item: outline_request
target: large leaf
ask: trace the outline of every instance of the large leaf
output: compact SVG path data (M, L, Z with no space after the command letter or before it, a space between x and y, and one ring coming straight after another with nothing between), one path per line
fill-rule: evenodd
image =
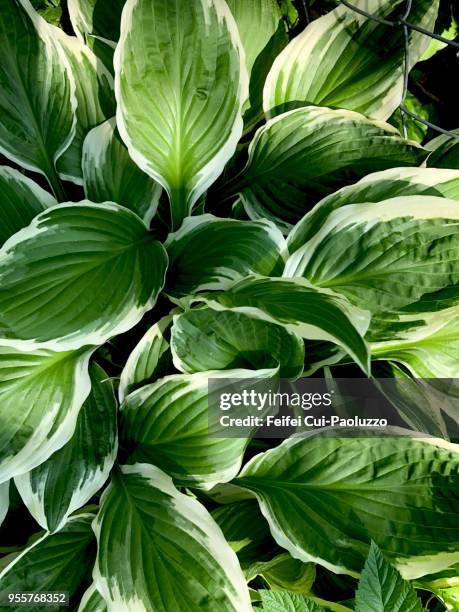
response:
M91 50L75 37L68 36L57 28L53 28L53 34L60 43L69 63L75 83L75 93L77 101L76 118L76 130L75 135L70 145L58 159L57 168L62 177L80 185L83 185L82 162L82 152L84 139L91 129L114 115L116 108L113 87L113 78L109 71Z
M401 577L398 571L385 560L380 550L374 542L372 542L369 555L365 563L356 597L356 612L422 612L423 608L412 586Z
M427 164L429 167L440 168L459 168L459 138L446 135L440 135L426 144L426 149L432 151L427 160ZM459 130L457 129L453 131L459 136Z
M0 344L0 483L32 469L44 461L54 452L65 444L73 434L79 411L90 390L90 381L88 373L88 361L92 351L86 348L78 351L57 353L47 350L36 350L32 352L23 352Z
M67 0L69 14L74 31L79 39L87 44L90 36L97 36L112 41L118 41L120 30L121 15L125 0Z
M91 522L94 517L90 514L83 514L71 518L60 531L52 534L46 533L29 546L6 567L0 574L0 582L2 591L12 593L30 592L34 593L49 592L68 592L70 599L70 608L75 610L75 597L88 580L95 553L94 535L91 529ZM35 605L31 608L40 612L44 612L50 609L50 603L46 605ZM24 611L24 604L7 608L19 612ZM52 606L56 610L68 610L67 606L63 604Z
M341 295L314 287L302 279L272 278L252 277L237 283L225 292L211 293L199 297L213 308L232 309L272 323L278 324L308 340L325 340L337 344L350 354L365 372L369 372L369 353L368 348L362 336L367 330L369 322L369 313L353 306Z
M61 528L71 513L85 505L101 487L107 479L116 457L117 445L116 416L116 403L111 382L107 379L107 375L98 365L92 364L89 369L92 384L91 393L80 411L73 436L66 444L46 461L31 471L15 478L15 483L24 502L35 519L47 531L55 531Z
M152 307L163 283L167 259L162 246L151 237L141 220L130 211L112 203L93 205L88 202L55 206L36 217L30 226L20 231L7 241L0 252L0 335L5 343L19 347L78 348L86 344L101 344L110 337L127 330L137 323L146 311Z
M227 437L224 427L217 422L209 423L209 378L228 379L227 388L231 390L234 379L248 378L247 388L254 386L250 379L259 380L275 375L276 369L250 370L235 369L227 371L211 371L187 375L169 375L128 395L120 409L122 445L129 457L129 462L151 463L161 468L181 484L196 485L208 489L220 482L226 482L232 479L240 469L244 452L249 440L245 438ZM226 386L223 382L219 387L220 393Z
M289 277L303 276L318 287L329 288L344 294L356 304L368 309L373 313L397 310L419 300L423 294L429 294L459 282L459 270L457 263L459 248L459 205L457 201L429 196L407 196L394 198L377 203L349 205L332 212L317 233L291 256L286 265L284 274Z
M10 481L0 483L0 527L8 511L9 503L9 493Z
M172 316L165 316L148 330L138 343L131 353L121 373L120 382L118 392L120 402L123 402L124 397L139 387L151 382L167 373L167 370L172 363L172 357L170 353L169 337L170 335L170 326L172 322Z
M78 612L107 612L107 606L105 601L97 590L93 583L86 591L83 596L81 600L80 604L78 608Z
M244 170L225 186L224 196L239 193L245 209L250 218L269 218L286 231L306 213L318 200L339 188L349 184L372 172L396 166L418 165L428 155L417 143L402 140L396 130L388 124L372 121L359 114L349 111L309 106L285 113L269 121L258 130L249 148L249 159Z
M162 185L170 196L173 228L177 229L199 198L221 173L226 163L233 155L243 127L241 110L248 93L248 81L242 49L236 25L229 9L223 0L189 0L185 3L180 0L128 0L123 13L120 41L115 54L116 92L118 103L118 127L132 157L139 167Z
M56 160L68 146L74 135L76 102L74 81L70 76L65 56L49 25L35 12L27 0L0 0L0 52L2 59L0 71L0 151L10 159L28 169L40 172L46 176L57 197L63 200L63 195L55 167Z
M273 591L286 590L301 594L306 594L310 593L316 575L314 563L305 563L298 559L293 558L289 553L282 553L277 555L268 561L260 561L251 565L249 569L245 573L248 581L249 581L260 575Z
M47 208L57 204L56 200L48 193L31 180L18 171L6 166L0 166L0 192L1 196L0 205L0 213L1 217L0 230L0 246L15 233L28 225L32 221L34 217Z
M179 231L169 235L166 246L170 262L167 289L169 294L175 296L184 296L204 290L226 289L234 281L253 273L265 275L280 275L284 267L286 254L285 240L279 230L270 222L263 220L251 222L217 218L208 214L186 219Z
M225 540L221 531L203 506L196 500L177 491L168 477L156 467L144 464L124 466L114 478L113 483L102 497L100 510L94 526L98 542L98 553L94 577L96 585L111 609L170 611L175 610L189 610L245 612L251 611L249 593L235 554Z
M325 612L325 609L307 597L286 591L259 590L261 596L263 607L263 612Z
M445 567L459 560L459 499L457 495L459 480L459 446L432 438L426 439L397 436L395 432L389 437L369 437L343 439L312 432L301 437L288 439L279 446L255 457L245 466L235 483L255 493L276 541L296 558L316 562L337 573L356 573L361 569L372 538L406 578L416 577Z
M387 120L401 102L403 90L403 77L405 62L405 44L403 27L385 25L340 4L336 9L311 23L301 34L294 38L276 60L267 79L264 92L264 107L266 112L282 112L296 105L312 104L337 107L357 111L373 118ZM404 0L355 0L354 4L371 14L397 22L406 9ZM412 4L409 21L433 32L439 4L438 0L415 0ZM408 70L416 63L429 44L429 38L409 27L408 31L409 59Z
M258 369L279 367L279 376L294 379L302 374L304 362L304 342L297 334L277 325L237 312L205 308L190 311L174 316L174 324L171 331L171 349L173 354L175 367L181 371L188 373L210 370L225 370L235 368L249 368Z
M115 119L110 119L91 131L85 140L83 150L83 173L85 193L87 198L94 202L112 201L127 207L144 220L145 224L149 225L156 211L162 190L159 184L154 181L137 167L130 157L117 131Z
M339 208L352 204L375 202L381 202L390 198L413 195L427 195L459 200L459 170L444 170L429 168L394 168L384 171L370 174L354 184L343 188L321 200L318 204L297 223L288 236L288 246L291 253L298 249L316 234L326 221L331 212Z

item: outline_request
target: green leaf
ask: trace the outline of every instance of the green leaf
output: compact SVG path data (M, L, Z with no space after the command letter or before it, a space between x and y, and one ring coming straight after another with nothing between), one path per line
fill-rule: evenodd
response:
M217 311L209 308L192 310L175 316L171 334L171 347L175 367L182 372L190 373L208 370L225 370L235 368L246 368L259 369L280 367L279 374L282 378L294 379L299 377L303 371L304 357L304 342L296 333L289 331L282 326L251 317L239 312L224 310Z
M31 4L44 19L50 23L54 25L59 26L62 15L62 8L60 4L60 0L31 0Z
M213 378L223 379L219 389L230 388L234 379L248 378L247 387L254 386L250 379L259 380L272 378L277 371L272 369L257 371L237 369L226 371L211 371L187 375L170 375L131 393L122 404L120 413L122 445L129 457L129 463L152 463L170 475L180 484L198 486L208 489L219 483L230 481L240 469L244 452L249 440L245 438L225 437L226 431L218 422L210 423L208 414L209 398L208 379Z
M80 409L90 390L90 381L88 373L88 362L93 349L83 348L78 351L57 353L47 350L36 350L32 352L25 352L0 344L0 481L4 482L10 478L28 471L40 464L69 440L73 434Z
M121 374L118 392L120 403L124 400L125 396L140 387L148 383L154 382L154 380L165 375L169 367L172 363L172 358L170 352L169 337L170 333L169 329L172 322L172 316L165 316L148 330L130 354Z
M70 602L71 609L75 609L75 599L78 593L89 577L95 551L94 535L91 529L91 522L95 516L89 514L83 514L70 518L64 527L58 532L51 534L46 533L29 546L6 567L0 574L0 584L5 592L15 593L26 592L69 592ZM39 612L44 612L50 609L50 604L42 605L34 605L33 609ZM10 610L20 612L24 610L24 604L7 608ZM67 610L67 606L59 605L52 608L56 610Z
M88 201L76 204L70 203L53 207L36 217L30 226L20 231L7 241L0 252L0 335L4 344L25 348L44 347L64 350L81 347L85 344L101 344L109 338L134 326L153 305L163 283L167 259L163 247L151 237L141 220L129 210L112 203L93 205Z
M225 540L221 531L203 506L196 500L177 491L168 477L156 467L144 464L125 466L115 476L112 484L102 497L100 510L94 525L98 543L98 553L94 575L95 585L107 602L108 608L157 611L186 610L248 612L252 610L246 584L235 554Z
M404 130L403 126L405 122L407 138L417 142L422 143L428 132L428 126L422 123L401 110L401 108L398 108L387 121L397 128L403 136ZM427 121L433 120L432 113L434 108L433 104L423 104L421 101L408 91L407 91L404 104L407 110L417 115Z
M427 166L435 168L440 168L459 169L459 138L446 135L440 135L428 143L427 143L425 148L431 152L427 159ZM457 129L452 131L459 135L459 130Z
M288 553L282 553L267 561L263 561L253 564L246 573L246 577L248 581L260 575L273 591L283 591L287 590L293 593L304 594L308 594L310 591L315 579L315 563L306 563L294 558Z
M264 93L264 108L266 113L282 113L296 105L303 106L307 104L337 107L359 112L375 119L387 120L402 100L405 49L403 28L384 25L340 4L336 9L311 23L302 33L295 37L278 57L267 78ZM405 2L401 0L355 0L354 4L373 15L397 22L406 9ZM408 21L433 32L439 4L438 0L415 0ZM408 27L409 47L409 70L417 62L429 44L430 38Z
M459 378L459 307L455 306L437 311L424 313L394 314L377 320L371 334L371 338L380 340L372 343L371 348L372 356L377 359L390 360L403 365L415 376L421 378Z
M97 364L92 364L89 370L92 386L91 393L79 412L76 428L72 438L46 461L31 471L15 478L15 484L25 504L40 526L49 531L56 531L62 527L71 513L85 505L107 480L116 458L117 446L116 413L117 408L112 386L105 373Z
M82 598L77 612L107 612L107 606L104 600L100 594L93 583L85 592Z
M159 184L154 181L137 167L130 157L118 133L115 119L110 119L92 130L85 139L83 149L83 173L85 193L87 198L94 202L113 201L130 209L143 219L148 228L156 211L162 190Z
M412 586L400 576L399 572L386 561L377 545L373 541L362 573L356 597L356 612L422 612L423 608Z
M248 74L251 75L256 60L268 44L273 35L276 33L279 23L282 22L282 16L279 8L275 0L252 0L248 2L245 0L227 0L227 3L234 17L241 39L245 54L245 62Z
M118 41L120 30L121 15L125 0L88 0L67 0L68 9L72 25L76 35L82 42L88 44L88 38L93 35L112 41Z
M355 575L361 569L372 539L378 544L388 559L395 564L405 578L414 578L447 566L459 560L459 526L457 519L459 504L457 489L459 482L459 446L432 438L425 439L405 437L394 431L390 437L369 436L343 439L314 432L284 441L280 446L254 457L244 468L234 483L255 493L263 513L269 522L273 537L296 558L319 563L333 572Z
M422 296L453 285L459 281L459 269L456 262L459 250L459 206L457 201L429 196L408 196L393 198L377 203L348 205L332 212L317 233L291 256L286 265L284 274L289 277L304 277L318 287L332 289L347 296L352 302L375 313L394 311L418 301Z
M9 492L10 482L9 480L0 484L0 527L7 514L9 506Z
M369 323L369 313L353 306L342 296L331 291L318 289L302 279L252 277L235 284L225 292L211 293L198 297L215 309L235 309L267 322L278 324L308 340L324 340L332 342L343 348L360 366L365 372L369 372L369 350L363 338Z
M167 288L168 294L177 297L186 296L205 290L225 289L235 281L253 273L269 276L281 274L285 264L286 250L285 240L279 230L271 223L265 220L251 222L228 219L221 219L208 214L187 218L178 232L170 234L165 244L170 261Z
M76 86L75 93L77 101L76 118L76 130L75 135L70 145L57 160L57 168L62 178L83 185L82 162L82 153L84 140L89 131L94 127L114 115L116 108L113 87L113 78L109 71L97 57L92 50L76 38L67 35L58 28L53 28L53 34L60 43L68 61Z
M0 0L0 54L2 58L2 67L0 71L0 151L10 159L29 170L40 172L46 176L57 197L64 199L55 168L55 162L74 137L76 101L74 93L75 85L59 42L55 38L52 28L37 14L26 0Z
M288 237L288 246L291 253L297 250L317 233L325 223L330 213L345 206L362 203L381 202L390 198L413 195L427 195L459 200L459 171L428 168L395 168L367 175L355 184L345 187L323 199L295 225Z
M185 4L180 0L129 0L123 13L121 37L115 53L116 92L118 104L117 122L120 133L137 165L165 188L170 196L173 229L177 229L201 196L222 172L225 165L234 153L243 128L241 111L248 94L248 79L244 63L242 47L236 25L228 7L222 0L188 0Z
M0 230L0 247L9 238L18 231L28 225L32 221L34 217L47 208L57 204L56 200L47 192L30 179L25 176L20 172L7 166L0 166L0 191L1 195L0 208L1 219Z
M348 111L314 107L307 107L288 112L269 121L258 130L249 148L249 159L242 173L227 184L224 194L239 194L246 212L252 219L267 218L275 222L286 233L318 200L344 186L354 182L371 172L397 166L419 165L427 154L417 143L402 140L395 128L387 124L370 120L361 115Z
M301 595L285 591L259 590L262 599L263 609L264 612L325 612L324 608L323 608L312 600Z

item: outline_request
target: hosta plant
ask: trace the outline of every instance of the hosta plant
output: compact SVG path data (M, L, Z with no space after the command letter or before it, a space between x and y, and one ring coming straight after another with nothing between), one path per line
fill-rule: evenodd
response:
M402 0L356 0L359 7L376 15L375 21L339 3L334 9L316 2L306 25L300 2L265 0L73 0L30 4L28 0L0 0L0 439L0 591L9 609L23 606L14 593L68 592L72 611L221 610L403 612L459 609L459 450L446 425L459 422L456 394L432 383L441 401L430 409L423 385L396 406L407 425L420 421L432 435L414 436L401 429L386 435L341 439L314 431L282 441L210 436L208 418L208 379L293 380L303 377L385 376L400 380L459 378L459 167L449 138L422 146L426 131L409 122L409 140L397 130L406 68L411 69L427 50L430 40L419 31L435 29L440 0L413 0L409 20L415 29L391 26L407 8ZM28 609L47 609L46 599L34 599Z

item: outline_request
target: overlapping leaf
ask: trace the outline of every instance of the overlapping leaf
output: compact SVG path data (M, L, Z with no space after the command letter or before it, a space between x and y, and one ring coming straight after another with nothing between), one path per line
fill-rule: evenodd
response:
M68 0L68 8L71 21L75 33L80 40L87 43L90 36L97 36L112 41L118 41L120 30L121 15L125 0L91 0Z

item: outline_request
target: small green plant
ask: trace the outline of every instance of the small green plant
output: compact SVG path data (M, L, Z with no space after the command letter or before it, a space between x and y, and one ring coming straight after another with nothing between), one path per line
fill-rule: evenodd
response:
M377 21L341 4L304 24L294 1L255 0L68 0L64 12L57 1L0 0L0 207L0 524L0 608L25 609L19 593L31 593L30 609L66 609L63 602L47 600L45 592L68 592L72 610L95 611L295 611L417 612L459 609L459 446L447 438L447 423L459 423L457 394L438 384L436 406L428 406L423 384L396 406L407 426L415 421L435 436L414 436L401 429L388 436L336 438L314 431L279 442L209 436L208 378L276 380L315 376L389 376L396 380L459 379L459 169L455 137L445 135L422 146L426 131L399 110L401 100L427 118L430 110L404 91L407 50L411 64L438 51L421 31L435 29L440 0L413 0L406 34L398 19L407 9L403 0L354 0Z

